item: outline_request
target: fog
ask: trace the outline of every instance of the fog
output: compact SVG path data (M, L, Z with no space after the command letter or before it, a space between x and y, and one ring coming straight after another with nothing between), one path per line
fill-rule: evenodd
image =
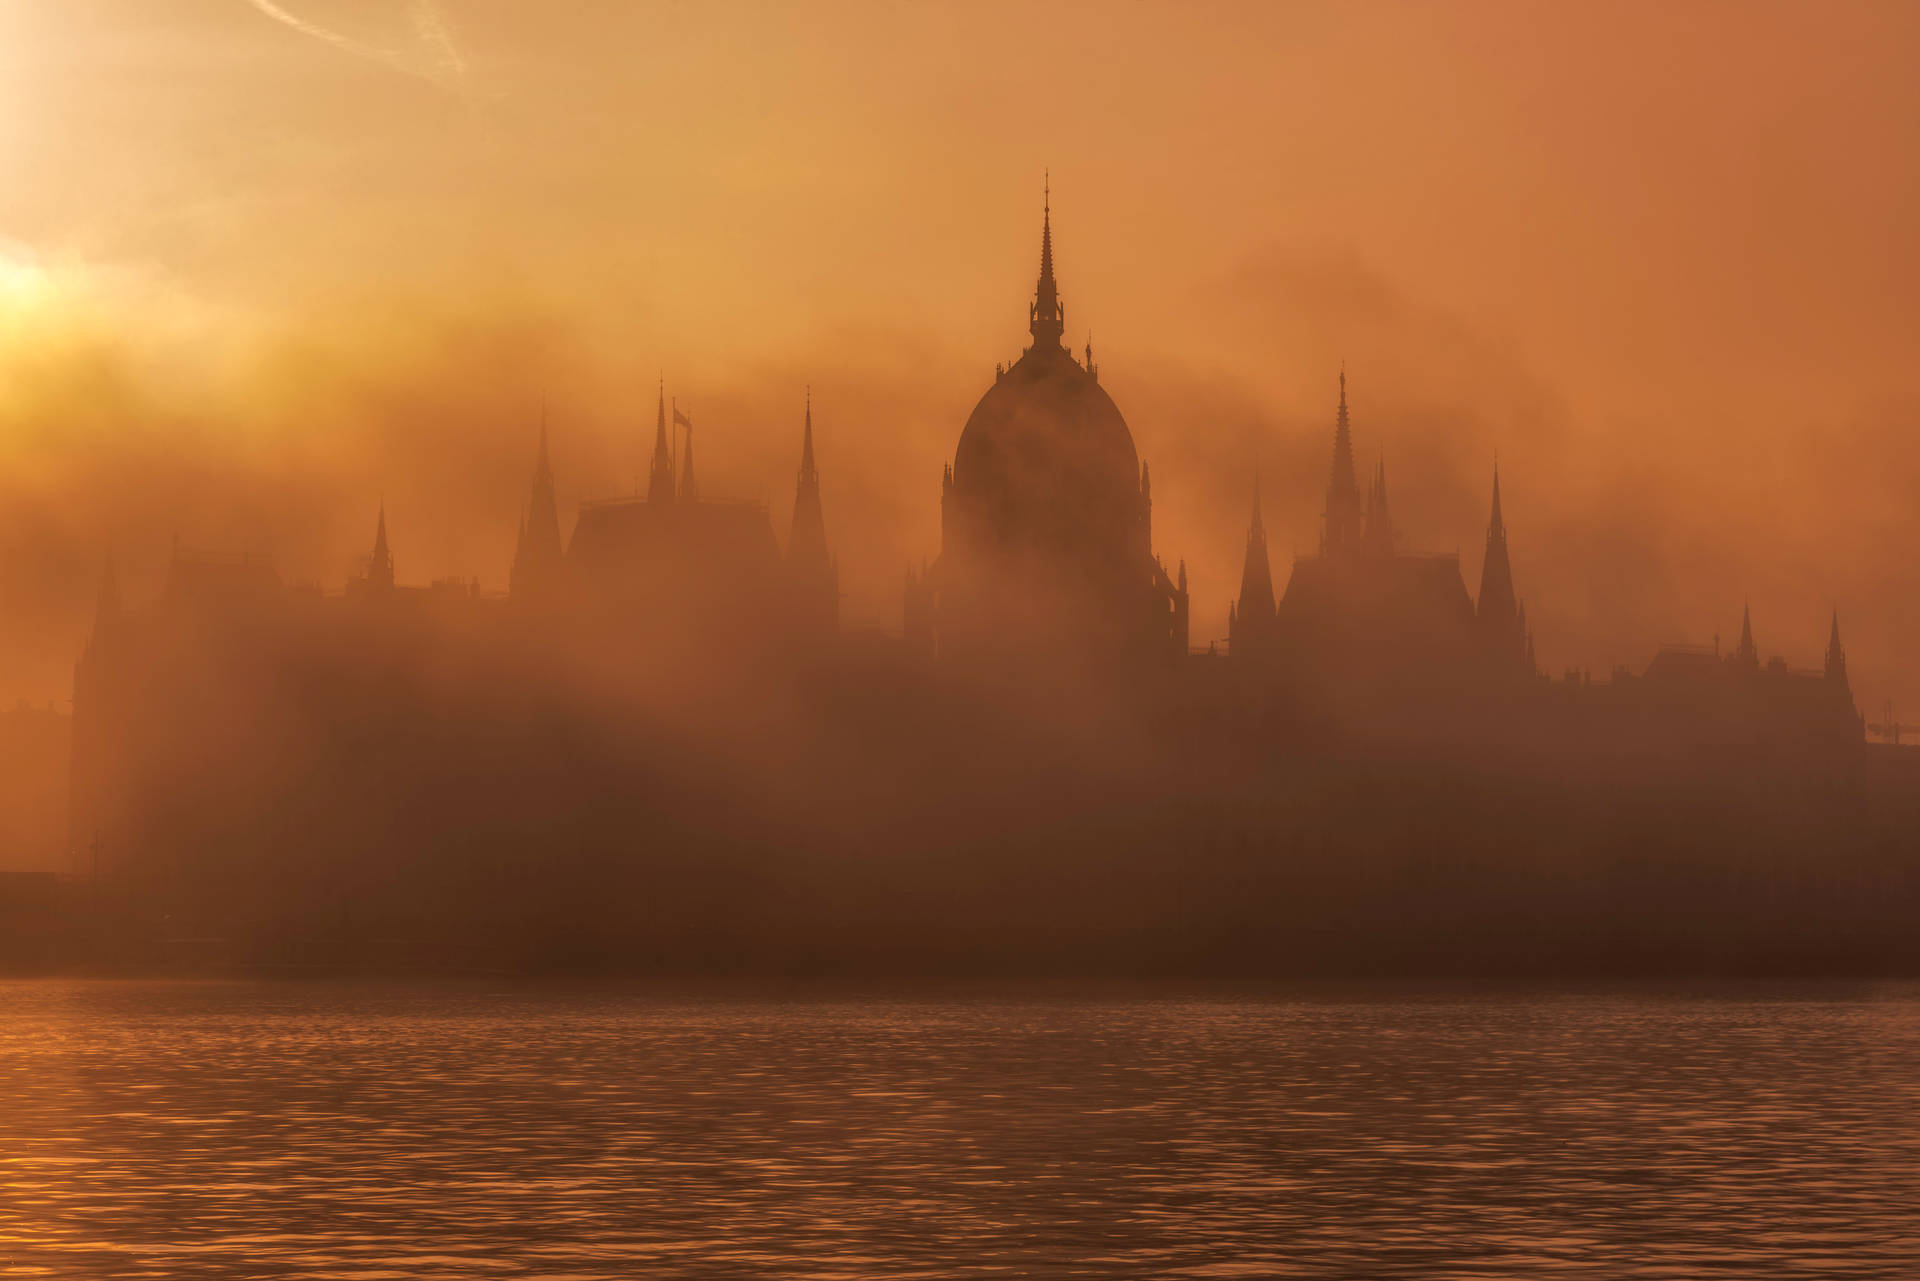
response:
M1911 555L1920 527L1912 354L1920 329L1911 7L1633 6L1581 13L1524 6L1075 7L697 6L281 3L12 4L0 23L0 698L64 699L109 550L131 600L156 592L172 541L270 556L284 577L339 588L385 503L402 582L461 576L502 590L544 411L563 505L631 490L646 466L659 380L694 420L703 492L766 500L784 532L807 386L848 622L896 628L905 567L937 552L939 475L973 403L1021 347L1037 252L1041 174L1050 168L1068 343L1093 352L1154 476L1156 551L1191 571L1196 644L1225 634L1257 463L1277 569L1315 545L1339 369L1346 362L1361 464L1382 456L1408 550L1459 550L1473 587L1496 454L1521 591L1544 667L1641 665L1659 641L1731 637L1749 600L1762 650L1812 666L1837 606L1860 705L1920 701Z

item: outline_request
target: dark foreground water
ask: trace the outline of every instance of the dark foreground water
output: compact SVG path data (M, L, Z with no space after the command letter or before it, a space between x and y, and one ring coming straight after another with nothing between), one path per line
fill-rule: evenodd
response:
M1920 1276L1920 993L1911 988L1585 996L1346 994L1258 1000L748 1000L260 984L0 983L0 1274L69 1277L765 1277Z

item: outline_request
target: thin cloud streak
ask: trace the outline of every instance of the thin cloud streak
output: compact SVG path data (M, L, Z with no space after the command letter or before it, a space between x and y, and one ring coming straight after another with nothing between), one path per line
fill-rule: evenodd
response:
M369 44L303 18L272 0L247 0L261 14L298 32L354 56L376 62L402 74L418 77L451 89L465 80L466 65L441 14L430 0L413 0L409 7L414 31L430 51L431 67L422 68L401 51Z

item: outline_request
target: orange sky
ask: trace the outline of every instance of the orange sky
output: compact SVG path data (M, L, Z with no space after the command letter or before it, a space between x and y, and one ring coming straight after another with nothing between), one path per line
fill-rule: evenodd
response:
M1730 636L1750 598L1762 651L1814 666L1837 604L1864 709L1896 696L1920 715L1915 547L1920 544L1920 87L1920 7L1715 5L548 5L492 0L12 0L0 21L0 697L61 698L109 544L135 597L156 587L169 539L270 553L286 574L337 586L386 499L403 580L456 572L502 588L543 395L550 403L563 502L631 487L650 438L655 377L695 411L704 489L789 506L804 386L813 385L828 514L853 620L895 625L903 565L937 550L938 475L973 402L1021 345L1037 250L1040 173L1052 169L1060 275L1075 349L1087 338L1155 476L1156 548L1192 571L1197 643L1223 634L1258 457L1278 566L1315 542L1339 361L1347 360L1362 458L1384 451L1396 510L1413 550L1458 549L1476 589L1490 469L1500 457L1516 572L1546 667L1642 665L1657 642Z

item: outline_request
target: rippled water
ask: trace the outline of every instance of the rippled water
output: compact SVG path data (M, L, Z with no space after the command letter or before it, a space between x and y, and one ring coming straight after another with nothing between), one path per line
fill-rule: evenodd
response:
M1920 993L1911 988L1696 996L1425 996L1411 999L798 1001L790 1003L308 985L0 983L0 1273L85 1277L470 1277L1589 1276L1920 1276Z

